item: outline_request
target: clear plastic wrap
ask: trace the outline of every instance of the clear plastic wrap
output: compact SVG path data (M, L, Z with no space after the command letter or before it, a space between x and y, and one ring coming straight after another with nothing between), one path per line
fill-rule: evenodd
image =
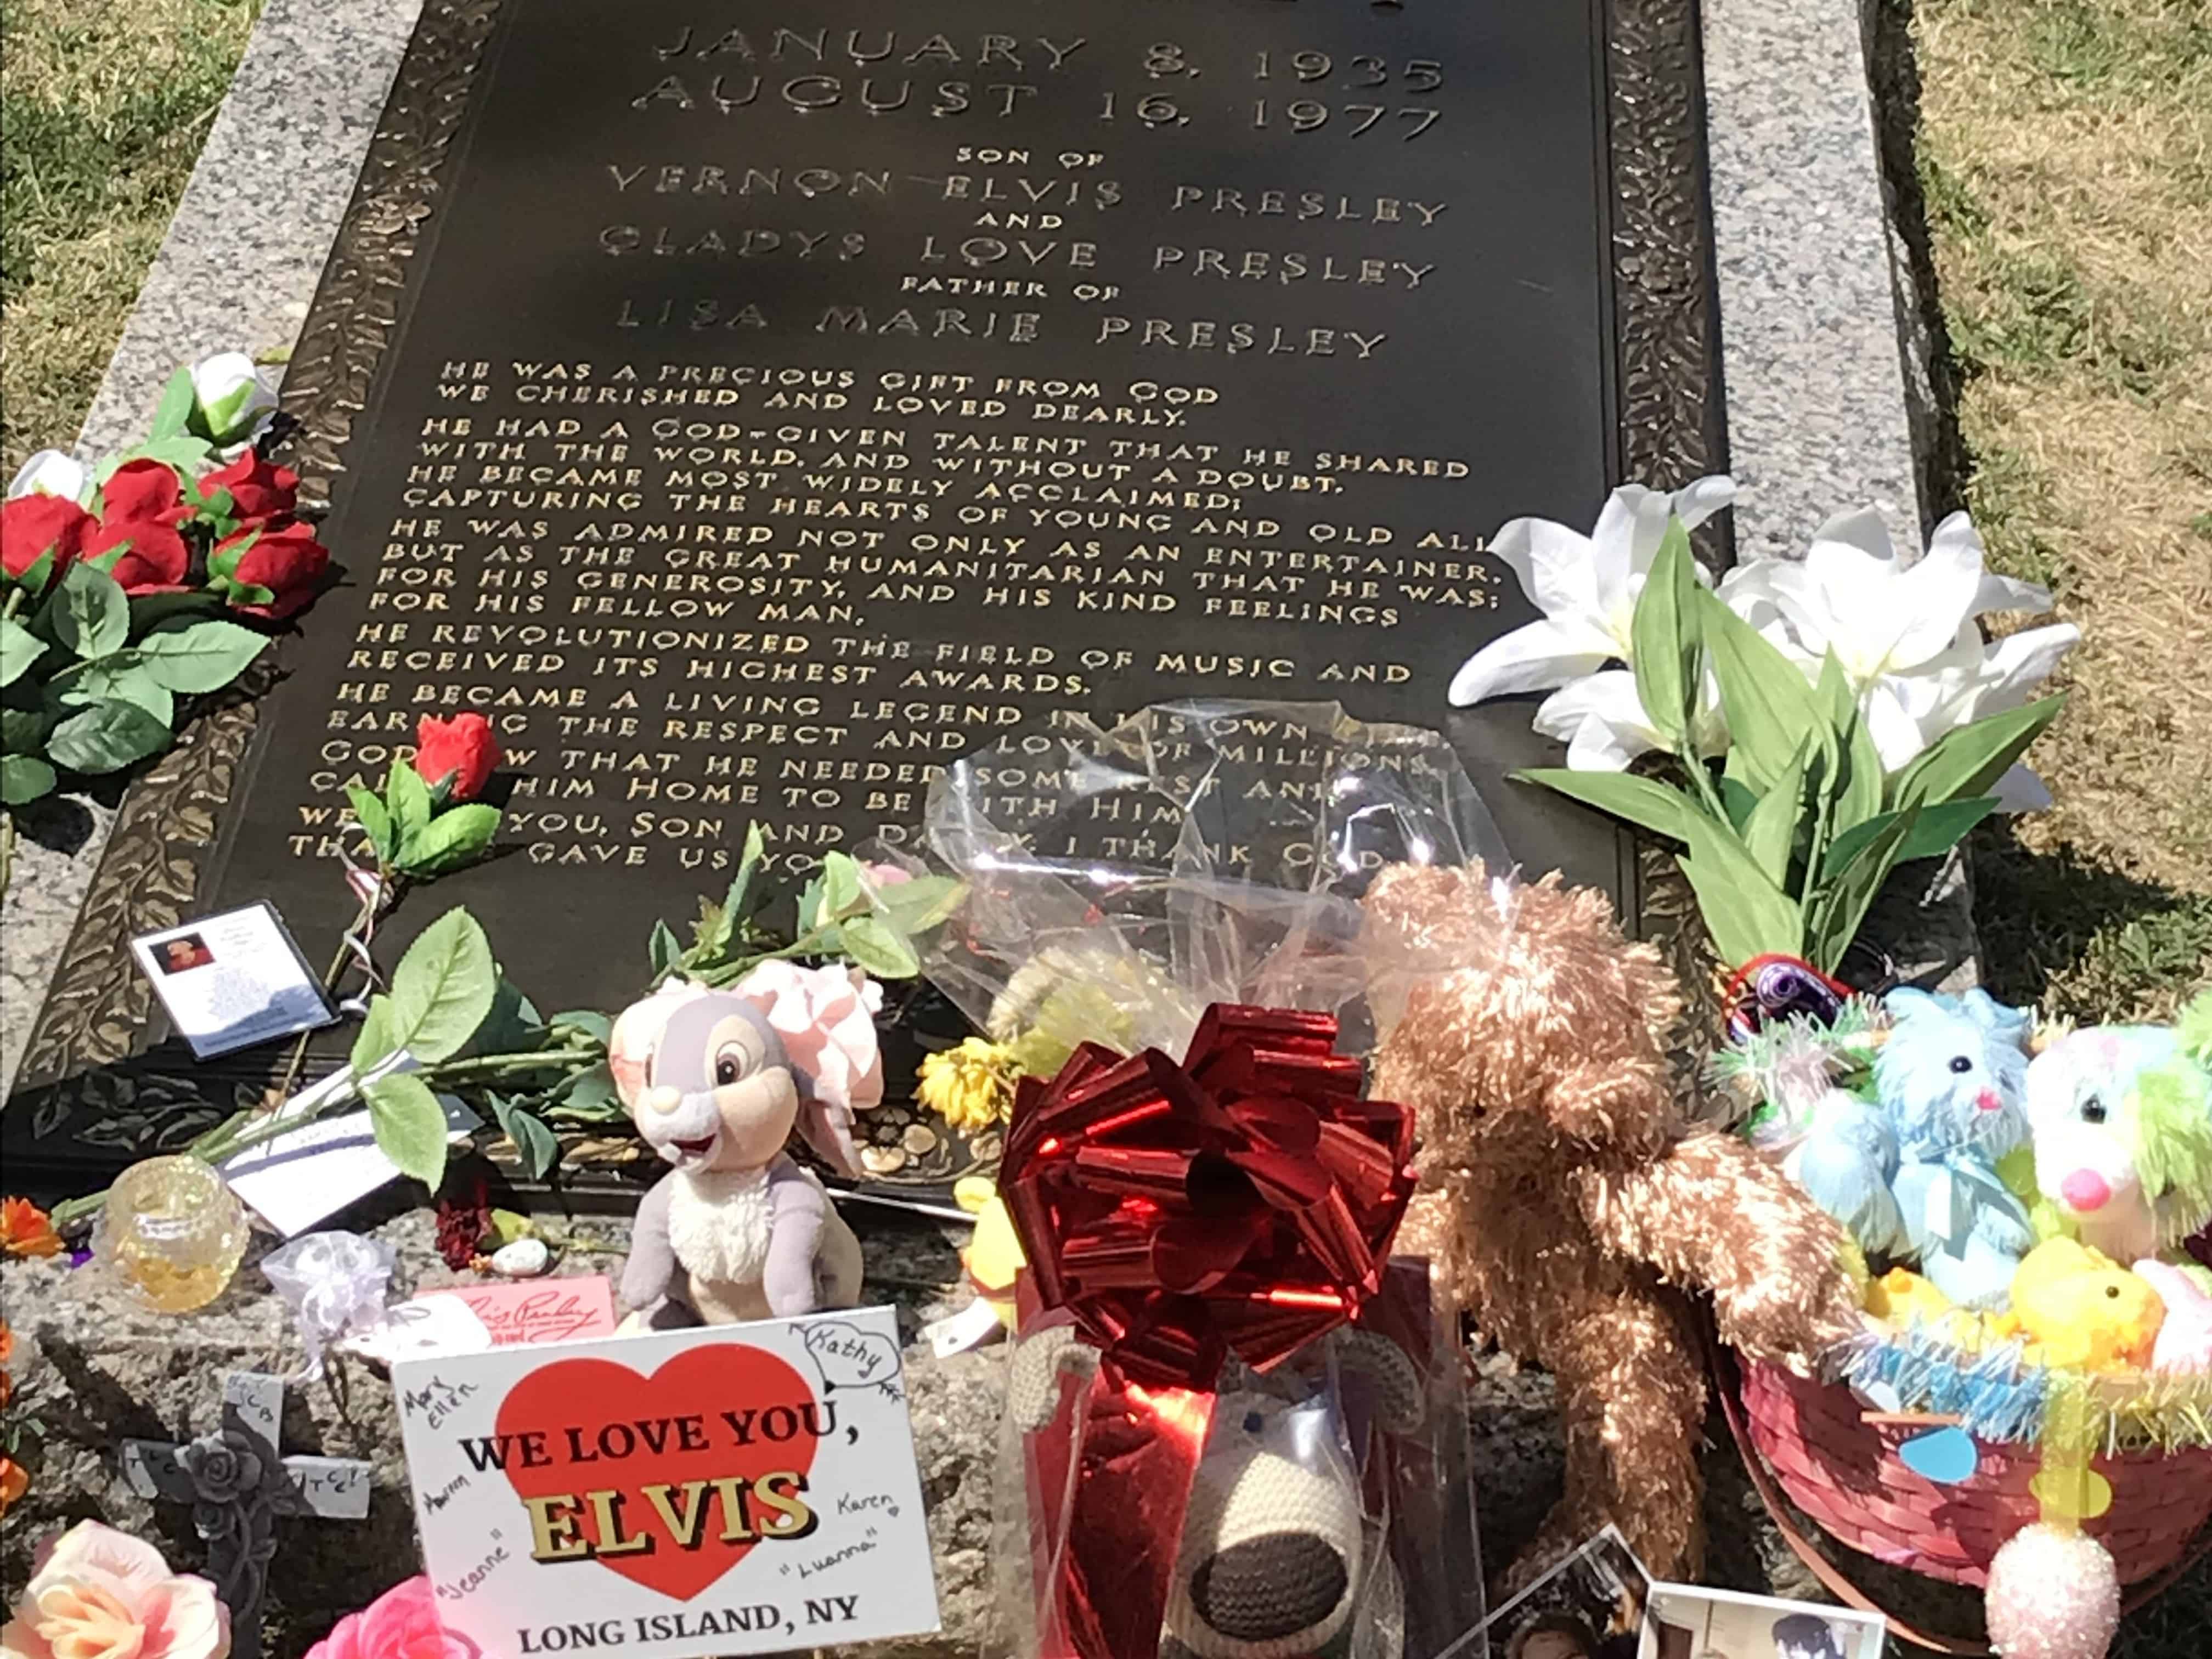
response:
M1029 1308L1013 1353L998 1476L994 1564L999 1614L988 1659L1484 1659L1485 1606L1455 1317L1431 1301L1425 1263L1401 1256L1358 1323L1321 1338L1266 1375L1231 1360L1214 1393L1115 1383L1062 1316Z
M1430 730L1353 721L1336 704L1208 701L1150 706L1106 730L1076 714L1009 738L955 764L931 788L925 824L929 863L967 884L966 902L926 957L924 972L979 1026L1001 1042L1028 1034L1045 1073L1083 1040L1131 1053L1150 1047L1180 1054L1209 1003L1241 1003L1339 1013L1354 1051L1364 1046L1358 898L1375 872L1388 864L1503 863L1504 846L1488 811L1446 740Z

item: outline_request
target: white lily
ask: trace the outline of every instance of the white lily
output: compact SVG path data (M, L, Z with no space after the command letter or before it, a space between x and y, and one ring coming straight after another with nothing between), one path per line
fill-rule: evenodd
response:
M216 353L194 364L190 373L196 402L209 432L218 445L235 443L254 438L277 406L277 398L263 384L252 358L243 352Z
M1733 501L1736 485L1727 477L1714 475L1670 495L1632 483L1613 490L1589 536L1553 521L1526 517L1508 522L1491 540L1488 550L1510 568L1542 617L1490 642L1462 665L1448 693L1454 706L1467 706L1494 696L1549 690L1591 676L1610 661L1632 661L1631 623L1635 605L1673 517L1693 529Z
M35 494L51 495L86 506L91 495L91 479L84 465L76 458L59 450L48 449L33 453L22 465L7 487L6 498L11 500Z
M1531 722L1535 732L1567 743L1566 765L1576 770L1624 770L1640 754L1671 749L1670 742L1656 729L1640 700L1632 669L1607 669L1577 678L1555 691L1540 705ZM1700 753L1709 758L1725 750L1728 738L1717 708L1717 690L1709 677L1692 732Z
M1901 768L1949 732L1976 719L2021 706L2081 636L2071 623L2033 629L1986 644L1975 618L1996 611L2047 611L2052 598L2045 588L1986 571L1981 540L1965 513L1953 514L1937 526L1921 560L1904 565L1879 515L1869 509L1835 517L1821 526L1804 558L1754 560L1728 574L1718 590L1725 602L1814 678L1832 650L1853 686L1870 737L1889 771ZM2033 774L2015 766L1996 791L2006 810L2028 810L2050 799Z

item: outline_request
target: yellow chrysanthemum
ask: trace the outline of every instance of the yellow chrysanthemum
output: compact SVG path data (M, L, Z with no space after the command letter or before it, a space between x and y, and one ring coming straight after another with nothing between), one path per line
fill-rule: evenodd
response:
M920 1064L918 1095L922 1103L939 1114L953 1129L969 1134L1005 1121L1010 1114L1014 1095L1014 1059L1006 1046L970 1036L954 1048L925 1056Z

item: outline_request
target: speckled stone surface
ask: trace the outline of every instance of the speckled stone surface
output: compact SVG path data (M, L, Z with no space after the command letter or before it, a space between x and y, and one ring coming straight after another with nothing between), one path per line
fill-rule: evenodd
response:
M162 384L179 364L225 349L264 354L287 349L297 337L421 0L269 0L226 101L216 117L179 209L85 423L80 444L87 453L119 447L142 434ZM99 801L64 800L25 813L0 927L0 1095L11 1081L52 969L86 891L112 814Z
M1704 0L1705 57L1731 469L1742 489L1734 514L1740 555L1799 550L1821 520L1836 512L1870 504L1881 510L1899 543L1917 546L1921 523L1895 287L1858 6L1830 0Z

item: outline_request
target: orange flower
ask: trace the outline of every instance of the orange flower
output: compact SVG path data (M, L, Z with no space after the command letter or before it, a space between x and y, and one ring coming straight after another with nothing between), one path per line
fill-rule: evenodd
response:
M0 1456L0 1516L4 1516L9 1508L25 1493L29 1484L28 1474L20 1465L3 1456Z
M0 1248L9 1255L21 1257L46 1257L60 1254L64 1248L47 1214L27 1199L12 1198L0 1200Z
M13 1346L12 1331L4 1319L0 1319L0 1368L6 1365L12 1360Z

